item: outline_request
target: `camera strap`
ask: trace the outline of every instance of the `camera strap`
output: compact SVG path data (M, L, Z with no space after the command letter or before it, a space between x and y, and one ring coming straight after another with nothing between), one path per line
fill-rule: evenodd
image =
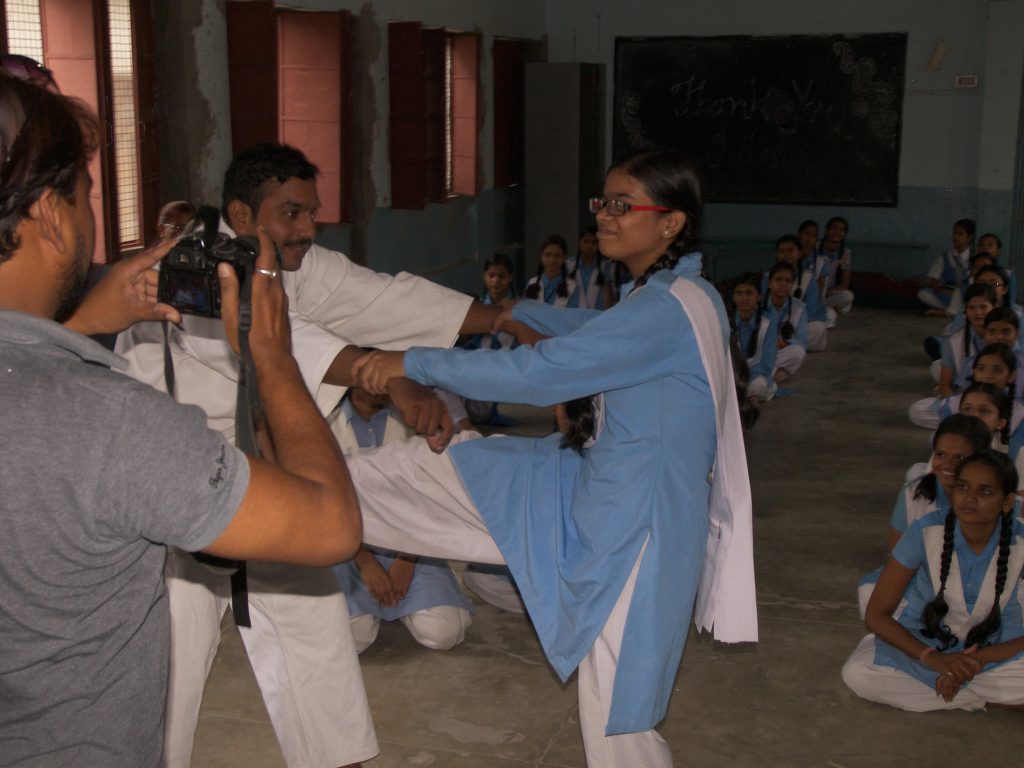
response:
M256 412L260 407L254 367L248 338L252 317L251 280L245 280L241 288L238 331L241 356L236 401L236 445L245 452L259 457L261 453L256 437ZM231 575L232 614L237 627L252 627L249 613L246 562L217 557L201 552L195 552L191 555L196 561L216 572ZM175 397L175 376L170 344L170 330L168 321L163 321L164 370L165 386L170 397Z

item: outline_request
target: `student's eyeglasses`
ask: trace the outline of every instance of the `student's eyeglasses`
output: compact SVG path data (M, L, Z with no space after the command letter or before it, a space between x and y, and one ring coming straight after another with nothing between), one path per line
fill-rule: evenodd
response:
M610 216L621 216L632 210L639 211L648 211L671 212L672 208L662 206L640 205L631 204L621 200L615 199L607 200L601 197L593 197L588 200L589 211L593 214L598 214L603 208Z

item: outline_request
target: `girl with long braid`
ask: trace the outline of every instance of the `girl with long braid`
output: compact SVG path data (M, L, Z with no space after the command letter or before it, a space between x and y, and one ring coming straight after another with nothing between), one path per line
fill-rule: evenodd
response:
M365 541L411 551L509 564L550 664L563 681L579 668L580 723L589 767L672 766L670 748L653 728L665 715L691 620L726 642L756 640L749 485L729 349L729 323L716 289L700 276L699 230L703 192L695 169L672 150L643 152L611 168L601 197L591 200L603 254L625 265L634 278L633 288L609 311L556 309L538 302L520 302L510 317L549 338L510 351L415 349L402 354L372 353L356 368L360 382L378 392L402 369L418 381L444 385L467 397L491 396L510 402L549 405L598 394L591 436L577 451L560 447L561 434L542 439L497 437L462 442L435 456L420 441L355 458L348 465L361 496Z
M561 307L577 307L579 301L577 281L570 276L566 267L567 251L567 243L561 235L554 234L547 237L542 241L539 261L536 275L530 279L523 292L526 298L539 300L551 305Z
M865 637L843 667L843 680L859 697L907 710L978 709L991 705L1024 709L1024 628L1017 592L1024 565L1024 525L1013 516L1018 473L1005 455L989 448L967 457L957 471L950 510L932 512L910 526L892 552L867 607L865 623L872 634ZM902 599L906 607L894 618Z

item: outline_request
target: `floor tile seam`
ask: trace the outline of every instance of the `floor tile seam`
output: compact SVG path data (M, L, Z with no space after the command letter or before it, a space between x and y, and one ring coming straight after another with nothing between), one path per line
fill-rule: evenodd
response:
M851 622L818 620L791 616L766 616L762 615L758 617L760 622L778 622L808 624L821 626L844 627L857 627L864 628L863 621L849 621Z

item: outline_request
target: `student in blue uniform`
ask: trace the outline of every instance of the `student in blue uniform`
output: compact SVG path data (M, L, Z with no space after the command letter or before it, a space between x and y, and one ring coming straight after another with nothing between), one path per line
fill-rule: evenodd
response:
M825 233L819 246L819 253L828 259L828 272L825 279L825 289L822 295L825 303L828 308L829 328L833 327L838 315L848 313L852 307L855 297L850 288L852 273L852 252L845 246L849 227L847 220L841 216L834 216L826 222Z
M941 314L954 315L958 307L950 306L956 290L966 288L969 272L969 260L973 252L975 229L975 221L966 218L955 221L952 234L952 248L937 259L925 279L926 285L918 291L918 299L929 308Z
M776 329L769 316L761 307L761 277L754 273L744 273L734 283L732 297L734 309L732 319L740 351L748 365L747 397L756 401L769 401L774 395L777 388L772 374L775 368L776 344L775 337Z
M843 680L858 696L913 712L953 709L978 710L990 705L1024 709L1024 629L1017 592L1024 567L1024 526L1012 516L1018 475L1006 456L988 448L966 458L958 469L949 512L935 511L912 524L897 543L868 604L865 623L870 631L843 666ZM893 615L904 599L907 604L895 619Z
M977 353L984 344L984 321L990 311L996 306L997 299L993 287L984 283L979 283L969 287L964 295L965 317L965 327L942 339L942 354L937 366L933 364L933 377L937 372L938 392L940 396L947 397L955 393L954 388L955 380L968 358Z
M652 151L632 157L609 170L602 198L593 199L603 254L626 265L635 279L632 290L610 311L558 310L532 301L516 305L511 316L550 338L510 351L417 349L406 354L375 353L356 371L364 385L378 392L400 370L471 397L485 391L513 401L545 406L602 392L592 418L595 441L578 451L560 448L561 435L540 439L500 437L461 443L436 457L418 443L384 447L372 462L355 459L349 466L361 497L367 541L387 540L401 547L509 563L548 659L563 680L579 667L580 720L589 767L671 766L671 751L653 728L665 715L691 618L726 642L756 639L749 495L737 397L728 353L729 325L718 292L699 276L698 238L702 195L698 174L676 151ZM420 499L416 516L389 514L389 501L412 493Z
M606 274L608 263L600 253L596 227L591 225L584 228L580 235L578 243L578 256L569 259L565 264L569 276L577 285L577 307L587 309L605 309L612 305L612 294L611 285Z
M808 265L801 255L801 241L795 235L783 235L776 241L775 252L775 260L789 262L794 268L794 277L791 292L792 296L804 302L806 306L808 342L807 352L823 352L827 344L827 328L828 318L825 304L821 299L813 265Z
M577 282L569 276L566 265L567 251L567 244L564 238L556 234L547 236L542 242L537 274L529 280L524 291L524 296L529 299L535 299L554 306L563 307L577 307L579 299L577 291Z
M908 478L899 492L891 515L887 551L891 551L911 523L921 517L938 509L948 509L948 500L954 484L956 471L964 458L988 446L992 438L991 428L977 416L954 414L942 420L932 438L932 453L928 462L913 465L907 474ZM866 606L881 572L880 568L861 578L858 588L858 594L861 617L865 616Z
M768 293L762 300L762 308L774 325L777 350L773 377L776 382L783 382L795 375L806 357L809 343L806 305L799 299L791 295L796 272L790 263L783 261L777 261L768 272Z
M447 650L462 642L471 623L471 605L461 591L454 574L446 561L418 558L404 553L377 549L363 545L353 560L334 566L335 574L348 602L351 628L357 652L361 653L376 640L381 621L400 621L420 645L433 650ZM360 449L374 448L396 439L407 439L413 433L391 412L387 396L373 395L358 387L350 387L339 406L328 416L328 422L343 451L350 454Z

